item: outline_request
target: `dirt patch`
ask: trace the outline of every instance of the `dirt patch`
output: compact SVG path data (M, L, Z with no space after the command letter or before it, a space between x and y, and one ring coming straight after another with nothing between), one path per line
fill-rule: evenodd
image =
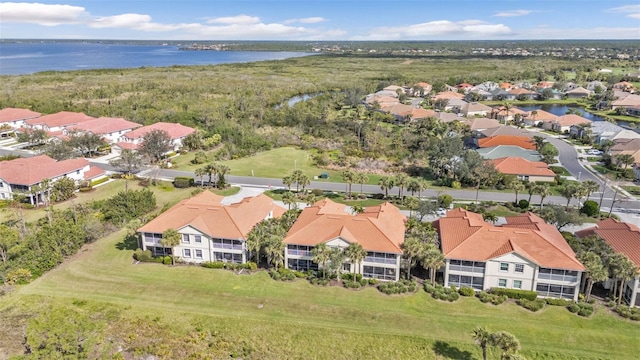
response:
M407 60L403 62L402 61L402 65L409 65L413 63L415 61L413 60Z
M23 354L25 350L25 346L24 342L26 334L26 329L30 316L18 313L16 309L9 308L0 312L0 317L3 321L0 321L0 343L0 360L4 360L16 355Z

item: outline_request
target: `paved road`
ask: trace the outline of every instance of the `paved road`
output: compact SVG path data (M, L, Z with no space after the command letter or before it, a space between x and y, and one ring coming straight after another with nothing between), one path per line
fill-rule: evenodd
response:
M274 179L254 177L228 175L227 178L230 183L236 184L277 188L286 187L280 179ZM458 190L448 189L445 191L440 191L431 189L423 192L422 197L436 197L442 193L446 193L457 199L474 201L476 197L476 192L472 190ZM482 201L511 202L515 200L515 194L511 193L480 191L477 199ZM155 170L158 174L152 174L148 171L143 174L147 176L155 176L159 178L171 179L177 176L182 176L193 177L198 180L192 172L186 171L161 169ZM345 191L345 184L322 181L312 181L308 189L320 189L330 191ZM632 211L640 211L640 201L630 201L616 202L615 208L626 209ZM553 196L545 199L545 204L566 204L566 199L558 196ZM363 185L363 191L366 193L383 193L378 185ZM605 197L602 203L603 207L607 207L611 206L611 198ZM532 198L532 204L538 204L540 200L539 195L534 195ZM360 185L354 183L352 191L356 192L360 192ZM519 194L519 199L528 199L528 193ZM395 187L388 192L391 194L397 194L399 188ZM592 195L591 199L599 202L599 196Z

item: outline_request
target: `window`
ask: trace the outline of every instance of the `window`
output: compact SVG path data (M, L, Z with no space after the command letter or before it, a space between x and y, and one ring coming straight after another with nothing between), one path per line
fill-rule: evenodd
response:
M505 272L509 270L509 264L507 263L500 263L500 271L505 271Z
M513 283L513 288L516 289L521 289L522 287L522 281L520 280L514 280Z
M501 287L506 287L507 285L507 279L498 279L498 286Z
M349 263L344 263L343 266L343 271L350 272L351 270L351 264Z
M202 250L196 249L195 252L195 258L200 259L202 259Z
M189 249L183 249L183 256L186 258L190 258L191 256L191 250Z
M196 243L200 243L202 242L201 240L201 236L199 235L195 235L195 241Z
M524 265L522 264L515 264L515 272L519 273L523 273L524 271Z
M182 242L184 243L188 243L190 242L189 237L189 235L187 234L183 234L182 237Z

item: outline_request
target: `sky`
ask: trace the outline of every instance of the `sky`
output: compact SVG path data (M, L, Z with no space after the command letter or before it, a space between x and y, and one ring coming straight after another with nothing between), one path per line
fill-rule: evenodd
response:
M594 0L412 0L234 0L230 1L208 0L86 0L82 1L60 0L41 0L37 2L0 2L0 39L111 39L134 40L350 40L505 40L528 39L640 39L640 1Z

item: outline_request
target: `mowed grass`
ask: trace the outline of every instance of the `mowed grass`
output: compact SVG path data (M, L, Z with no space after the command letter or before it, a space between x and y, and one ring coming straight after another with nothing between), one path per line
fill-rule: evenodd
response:
M640 331L639 324L610 315L606 309L599 307L591 318L582 318L560 307L548 307L538 313L532 313L512 303L495 306L483 304L474 298L464 298L454 303L444 303L433 299L423 291L408 296L387 296L372 288L356 291L335 287L316 287L303 280L287 283L274 281L264 272L248 275L237 275L229 271L207 269L195 266L170 267L157 264L133 264L131 250L122 250L124 232L121 231L88 246L76 257L31 283L0 299L0 310L27 303L70 303L76 298L127 309L139 316L158 317L165 326L183 328L196 319L234 334L234 338L251 343L261 358L398 358L463 359L480 358L480 351L473 343L470 332L477 326L486 326L494 331L505 330L515 334L521 341L524 355L531 359L635 359Z
M344 182L340 171L323 169L314 165L312 159L312 154L308 151L290 147L282 147L267 151L261 152L249 157L233 160L219 161L219 163L226 165L231 169L230 175L243 176L253 176L258 177L280 179L296 170L300 170L313 181ZM203 167L206 164L194 165L189 162L194 158L195 153L189 153L184 155L174 158L174 163L176 170L187 171L192 171L199 167ZM370 174L368 184L377 184L382 175ZM323 173L328 173L329 179L314 179L314 177L319 177Z

